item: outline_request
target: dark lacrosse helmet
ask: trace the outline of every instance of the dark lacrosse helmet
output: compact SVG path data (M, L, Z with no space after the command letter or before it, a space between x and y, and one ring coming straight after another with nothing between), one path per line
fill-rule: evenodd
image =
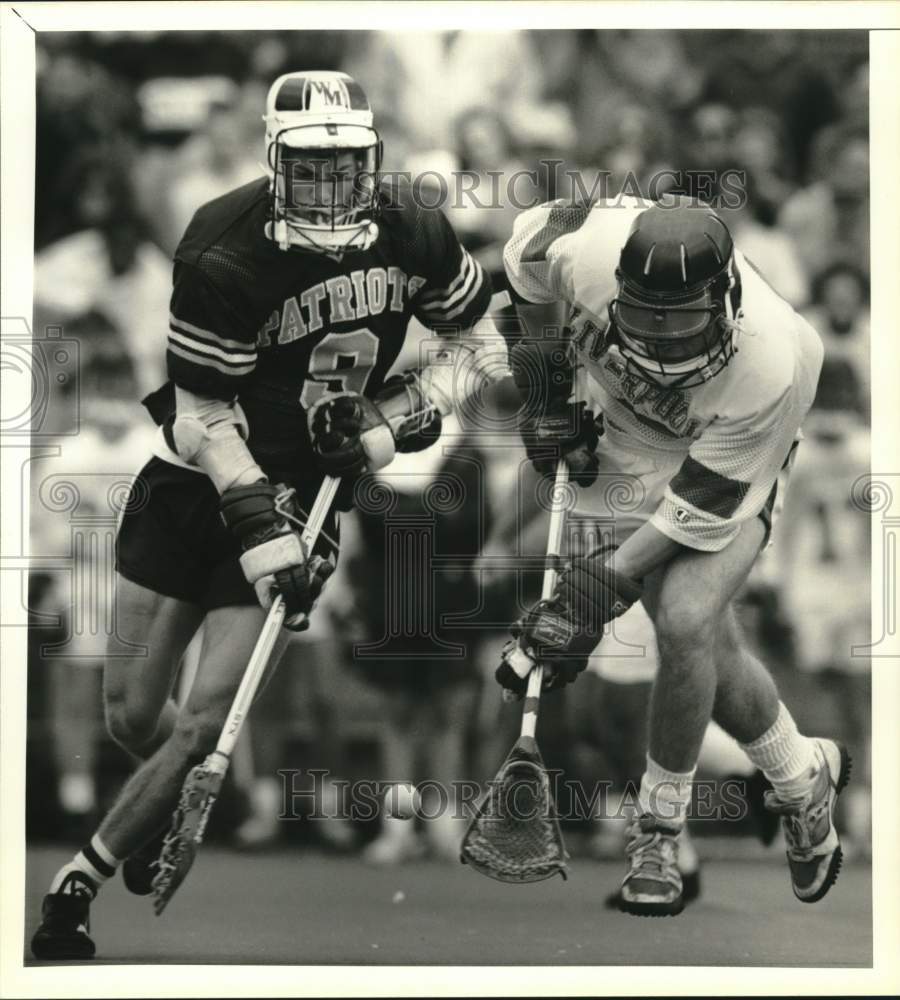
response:
M683 387L701 385L726 367L734 352L735 321L740 307L740 280L735 266L733 241L726 225L710 207L695 201L683 199L650 207L637 218L621 252L617 271L618 291L609 306L611 336L633 369L648 380Z

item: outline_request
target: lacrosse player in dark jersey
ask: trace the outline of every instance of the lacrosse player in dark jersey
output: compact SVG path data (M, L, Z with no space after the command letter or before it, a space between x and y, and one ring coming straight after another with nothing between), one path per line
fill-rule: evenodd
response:
M461 246L441 211L417 204L415 186L386 185L379 176L381 145L369 104L359 84L342 72L289 73L272 84L265 111L268 174L199 208L176 251L167 358L169 382L144 402L160 426L155 453L135 481L117 538L117 639L134 645L134 655L107 659L104 694L108 729L118 743L142 762L92 839L55 876L43 903L42 920L31 942L36 958L87 959L96 951L88 927L89 903L122 862L127 886L139 894L151 891L152 865L187 771L213 748L275 592L285 599L287 629L302 629L337 557L337 518L329 518L312 553L301 543L301 530L325 473L344 479L335 507L348 509L357 477L388 465L396 452L418 451L437 440L442 414L506 369L505 345L485 315L492 295L489 278ZM442 337L430 342L420 370L388 379L413 317ZM169 696L181 654L202 623L204 635L197 677L185 703L178 709Z

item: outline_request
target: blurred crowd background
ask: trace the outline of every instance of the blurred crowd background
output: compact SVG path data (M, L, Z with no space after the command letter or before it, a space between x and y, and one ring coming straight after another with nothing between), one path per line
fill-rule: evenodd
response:
M520 198L541 200L571 194L565 171L577 172L588 192L599 171L608 172L610 195L624 184L644 190L659 171L746 172L746 205L723 212L739 245L783 296L812 320L827 346L820 392L799 456L778 545L767 552L741 600L748 636L764 654L805 731L844 737L855 747L861 776L843 822L856 850L868 845L868 517L851 503L851 484L869 468L869 331L868 45L866 32L618 31L476 33L310 32L42 33L38 39L34 326L37 333L57 327L77 348L77 408L60 393L49 404L72 414L69 426L35 446L32 463L32 572L30 580L28 823L30 837L83 838L132 765L103 733L99 668L109 622L110 545L116 529L110 484L138 467L154 427L138 401L163 381L172 252L197 206L263 174L263 107L268 86L279 73L300 69L342 69L359 79L370 99L385 148L385 169L442 175L537 169L537 181L517 187ZM214 834L248 849L295 839L389 863L430 853L455 858L460 823L278 822L285 787L278 769L324 768L340 779L488 779L496 770L516 733L519 708L502 705L492 677L507 623L540 579L501 568L522 526L508 517L529 474L520 449L456 426L451 449L434 448L389 469L399 499L388 513L344 517L342 565L308 635L298 639L255 712ZM573 689L545 701L541 739L548 764L585 781L639 779L649 665L634 655L606 658ZM398 547L433 546L433 592L413 595L455 621L385 642L385 598ZM500 206L448 205L447 212L462 241L504 287L500 254L518 208L503 197ZM613 824L571 822L595 852L607 850ZM545 528L538 510L528 513L522 552L541 553ZM428 490L441 476L480 502L436 502ZM327 780L295 801L333 808L340 788ZM706 773L749 775L726 746ZM753 810L746 823L708 824L696 832L752 833ZM490 403L501 416L516 404L503 389ZM483 473L479 483L467 483L474 454Z

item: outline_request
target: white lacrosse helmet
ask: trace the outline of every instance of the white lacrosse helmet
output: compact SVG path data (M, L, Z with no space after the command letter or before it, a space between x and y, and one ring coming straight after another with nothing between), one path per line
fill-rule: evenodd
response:
M378 175L381 159L381 142L373 124L373 114L366 95L358 83L346 73L328 71L294 72L278 77L269 90L266 105L266 160L270 176L272 202L267 234L283 250L295 249L321 253L341 253L368 249L378 237Z

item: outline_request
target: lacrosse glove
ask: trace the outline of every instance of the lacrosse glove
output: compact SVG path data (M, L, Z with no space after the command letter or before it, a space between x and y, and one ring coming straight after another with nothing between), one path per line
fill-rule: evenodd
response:
M521 657L513 655L515 649L524 650L532 662L541 662L545 668L545 688L554 689L572 683L587 665L588 658L599 643L604 625L625 612L643 594L641 585L595 559L580 558L572 561L571 567L562 574L552 598L538 602L509 628L514 640L505 645L495 676L499 684L519 695L524 694L529 670Z

